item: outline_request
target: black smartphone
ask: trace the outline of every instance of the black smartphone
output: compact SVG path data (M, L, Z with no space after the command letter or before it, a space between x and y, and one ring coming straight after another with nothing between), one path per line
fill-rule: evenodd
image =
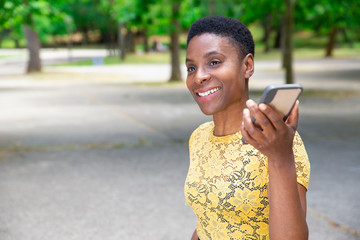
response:
M269 105L280 113L281 113L285 122L291 111L302 92L304 88L299 84L278 84L276 85L270 85L266 87L260 100L259 103L264 103Z

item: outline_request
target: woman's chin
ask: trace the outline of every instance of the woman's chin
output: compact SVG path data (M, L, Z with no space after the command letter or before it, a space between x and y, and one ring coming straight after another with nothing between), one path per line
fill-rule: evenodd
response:
M200 108L203 113L204 114L208 116L213 115L216 113L216 110L214 109L204 107L200 107Z

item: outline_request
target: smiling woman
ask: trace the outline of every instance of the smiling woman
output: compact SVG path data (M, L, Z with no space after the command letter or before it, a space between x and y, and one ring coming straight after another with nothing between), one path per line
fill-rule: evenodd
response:
M190 164L184 188L187 201L193 209L197 219L197 226L192 238L204 240L211 239L307 239L308 233L306 218L306 195L310 172L310 164L302 140L296 131L298 119L298 103L284 123L279 114L269 106L262 104L258 106L248 96L248 82L254 71L254 44L250 31L239 21L224 17L208 17L195 22L190 29L187 44L186 64L188 73L186 83L190 92L204 114L213 116L213 121L201 125L192 134L189 141ZM257 126L251 120L252 116L257 118ZM249 144L243 143L242 138Z

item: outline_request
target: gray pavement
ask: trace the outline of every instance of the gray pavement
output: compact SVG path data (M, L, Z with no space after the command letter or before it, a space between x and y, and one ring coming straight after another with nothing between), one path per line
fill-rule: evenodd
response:
M144 74L146 66L137 66L139 76L132 78L120 71L109 77L107 67L97 73L90 70L83 72L82 68L69 71L73 79L63 79L64 73L53 72L52 67L46 68L44 76L60 77L56 80L39 79L38 75L24 77L14 69L5 73L0 69L0 182L0 240L80 239L189 239L195 226L195 218L190 208L186 206L183 194L183 184L188 166L187 140L194 127L210 119L202 115L183 84L162 85L130 84L120 78L121 74L135 82L153 81ZM318 60L320 68L310 67L316 63L299 63L298 80L315 92L306 92L301 99L301 114L299 130L308 151L312 168L308 198L308 220L311 240L347 240L360 239L360 193L359 189L360 179L360 92L359 65L353 65L360 60L356 59ZM276 69L277 62L265 61L259 63L257 75L252 80L255 91L283 74ZM162 73L157 76L160 82L165 66L153 66ZM88 75L91 81L74 77L80 74ZM259 99L259 91L250 93L254 99ZM332 66L331 71L320 66Z

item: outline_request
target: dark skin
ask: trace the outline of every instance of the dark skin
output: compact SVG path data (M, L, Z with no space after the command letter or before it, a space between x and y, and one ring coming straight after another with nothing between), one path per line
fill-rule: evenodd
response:
M219 136L229 135L240 131L246 141L267 156L269 176L268 194L270 207L269 225L270 229L270 239L280 240L285 239L308 239L308 230L306 220L306 189L301 185L297 183L294 156L292 146L298 122L298 103L296 103L286 122L282 121L282 116L268 105L262 104L258 105L248 97L248 81L254 71L254 59L252 54L248 54L244 57L240 57L237 49L227 38L213 34L205 33L191 39L188 45L186 60L188 72L186 83L190 92L204 114L213 116L215 126L214 135ZM257 119L256 127L251 120L252 115ZM191 239L198 240L196 229Z

